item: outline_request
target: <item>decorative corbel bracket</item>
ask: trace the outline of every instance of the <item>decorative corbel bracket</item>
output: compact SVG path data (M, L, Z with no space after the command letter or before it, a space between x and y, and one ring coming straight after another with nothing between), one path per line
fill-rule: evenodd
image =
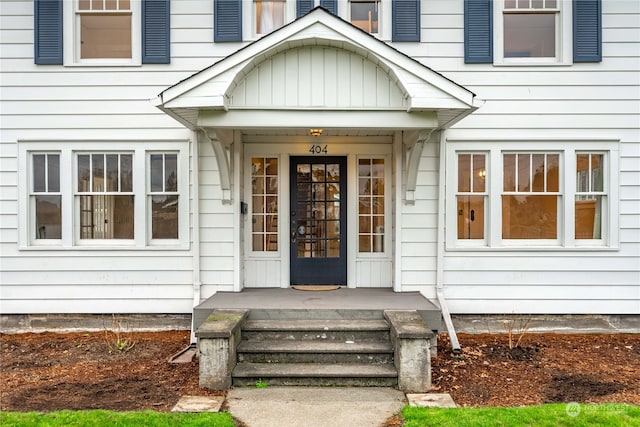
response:
M220 182L222 193L222 203L228 205L232 203L232 197L231 184L232 180L230 164L231 150L231 146L233 142L233 130L219 129L205 129L199 128L200 134L205 140L211 144L215 154L220 177Z
M436 129L424 129L417 132L412 132L404 135L403 142L407 152L405 169L406 182L405 199L405 204L410 205L415 205L415 194L419 164L425 144L431 141L436 141L440 132L434 132Z

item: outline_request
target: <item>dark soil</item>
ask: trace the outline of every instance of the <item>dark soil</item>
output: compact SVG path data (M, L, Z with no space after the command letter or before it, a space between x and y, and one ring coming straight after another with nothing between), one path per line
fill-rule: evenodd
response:
M189 331L122 334L118 340L134 346L127 350L115 349L116 336L103 332L58 334L54 333L0 335L1 358L0 365L0 409L7 411L40 411L93 409L170 411L182 395L220 395L225 393L198 388L198 360L184 364L169 364L168 357L189 345ZM432 361L433 392L450 394L459 406L515 406L559 402L605 403L610 402L640 405L640 334L590 335L527 334L518 348L509 349L507 335L459 335L463 353L451 353L447 334L439 336L438 357ZM387 426L401 425L398 418L387 421Z

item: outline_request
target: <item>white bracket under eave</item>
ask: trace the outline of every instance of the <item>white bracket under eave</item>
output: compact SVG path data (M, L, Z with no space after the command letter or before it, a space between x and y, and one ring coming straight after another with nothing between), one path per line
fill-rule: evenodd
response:
M438 137L439 132L434 132L436 129L424 129L417 132L413 132L405 135L403 139L403 143L407 150L406 171L406 186L404 202L408 205L415 205L415 194L419 164L425 144L431 141L435 141Z
M226 205L232 204L232 200L231 183L232 181L230 163L231 150L230 149L233 142L233 130L219 129L199 129L201 134L211 145L214 151L218 167L220 178L220 183L222 194L222 203Z

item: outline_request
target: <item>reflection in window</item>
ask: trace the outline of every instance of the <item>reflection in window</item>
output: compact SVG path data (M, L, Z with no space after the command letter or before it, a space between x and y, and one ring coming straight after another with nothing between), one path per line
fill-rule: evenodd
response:
M251 216L252 220L252 250L259 252L265 251L269 252L278 251L278 159L274 157L255 157L251 159L252 167L251 186L252 202Z
M384 159L360 158L358 164L358 231L359 239L358 250L362 253L379 253L384 252L385 218L385 168Z
M604 158L603 154L583 153L577 154L576 175L575 218L575 239L602 239L602 219L603 207L606 203L606 196L604 184L604 179L603 162Z
M285 18L285 0L255 0L256 22L256 34L267 34L283 26Z
M132 154L104 153L78 154L77 159L77 189L80 224L80 239L134 239L134 202L133 187Z
M559 7L558 0L506 0L503 16L504 28L504 58L524 58L528 57L545 58L556 58L557 23L559 18Z
M458 239L484 239L485 207L485 200L487 196L486 181L487 170L486 169L486 155L481 153L470 153L468 154L458 154L458 181L457 196L458 224Z
M35 212L35 239L61 239L61 204L60 181L60 154L53 154L43 153L43 154L32 154L32 183L31 202L32 208Z
M535 153L503 154L503 184L502 207L502 239L558 239L558 207L560 198L559 187L559 154Z
M149 168L150 176L149 180L150 190L149 194L151 206L151 235L152 239L178 239L178 185L177 154L172 154L158 153L149 155Z

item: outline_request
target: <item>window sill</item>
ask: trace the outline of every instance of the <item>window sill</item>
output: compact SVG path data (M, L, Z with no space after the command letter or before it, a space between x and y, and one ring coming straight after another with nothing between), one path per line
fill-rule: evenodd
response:
M556 252L616 252L620 250L619 247L605 246L574 246L570 247L564 246L517 246L485 247L457 246L447 246L445 251L450 253L457 252L485 252L489 253L506 252L520 253L525 252L529 253L533 252L537 252L544 256L545 253Z
M178 244L174 245L137 246L118 245L92 246L88 246L84 245L80 246L58 246L46 245L20 246L17 250L26 252L35 251L122 251L134 251L138 252L143 251L189 251L191 246L183 244Z

